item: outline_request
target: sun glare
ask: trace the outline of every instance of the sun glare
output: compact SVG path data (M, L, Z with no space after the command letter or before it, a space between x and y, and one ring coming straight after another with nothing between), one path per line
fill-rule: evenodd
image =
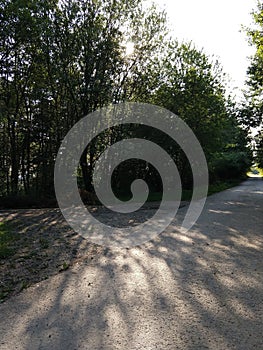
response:
M126 46L126 55L128 55L128 56L132 54L133 54L134 50L134 43L130 42L127 42L125 46Z

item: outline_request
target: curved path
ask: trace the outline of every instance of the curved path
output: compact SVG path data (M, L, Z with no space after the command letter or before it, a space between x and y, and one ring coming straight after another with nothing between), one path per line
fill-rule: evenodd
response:
M235 349L242 350L263 349L262 331L263 313L263 179L250 179L237 187L214 195L208 198L204 211L193 229L183 236L176 230L176 221L161 235L154 240L138 248L119 250L109 250L92 263L75 265L74 268L31 287L0 305L0 350L21 349L30 350L37 349L56 350L60 349L121 350L145 350L206 349L216 350ZM182 218L187 208L180 209L178 219Z

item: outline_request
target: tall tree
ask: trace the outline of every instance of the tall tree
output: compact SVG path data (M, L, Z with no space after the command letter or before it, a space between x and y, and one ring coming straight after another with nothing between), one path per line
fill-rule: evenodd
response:
M245 95L246 101L245 105L241 113L241 117L246 124L250 127L257 127L259 130L256 140L257 158L256 160L262 167L263 163L263 91L263 18L263 5L262 1L258 1L256 10L252 14L255 26L247 29L247 33L250 40L251 45L255 46L256 50L255 54L251 59L250 65L247 72L248 76L247 84L248 90Z
M0 160L0 180L3 185L0 190L2 195L25 193L39 195L46 195L53 192L53 170L56 153L65 134L79 119L98 108L108 104L130 99L132 94L153 52L157 46L164 26L164 16L154 8L147 10L142 8L142 0L130 1L80 0L58 1L36 0L29 2L22 0L1 0L0 5L0 105L0 143L6 145L1 149ZM115 137L113 132L109 131L100 141L98 146L90 145L83 153L81 160L82 173L86 189L90 189L92 171L95 160L101 149ZM134 42L134 55L127 56L125 44L128 40Z
M227 149L228 143L233 144L237 141L232 140L239 134L242 144L246 144L246 140L242 132L237 123L234 106L230 108L231 104L231 100L226 99L224 73L218 61L213 61L209 58L201 51L197 50L191 43L188 44L184 43L179 45L177 42L170 42L166 57L163 62L162 72L164 77L159 85L154 91L151 98L154 103L164 106L179 116L191 127L198 139L205 153L208 163L210 171L210 180L217 179L214 166L215 160L225 157L225 152L228 153L229 162L232 162L229 156L230 148ZM174 156L181 171L183 180L188 187L191 182L192 177L188 162L185 156L178 147L173 146ZM246 147L241 157L247 158L247 162L239 170L239 174L234 176L239 176L246 171L249 163L249 155L246 156ZM237 147L231 151L236 152L240 151Z

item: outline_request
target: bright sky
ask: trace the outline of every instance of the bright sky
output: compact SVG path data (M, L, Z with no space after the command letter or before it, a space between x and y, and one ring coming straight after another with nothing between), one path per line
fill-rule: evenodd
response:
M231 86L243 89L246 76L246 72L249 62L247 57L253 55L254 49L248 44L245 32L241 32L241 25L250 26L253 22L251 14L252 10L257 8L257 0L154 0L158 5L167 10L170 26L173 31L173 35L180 41L184 40L191 41L195 44L198 49L204 49L204 52L209 55L215 55L223 66L224 70L230 77L232 81ZM236 96L241 94L235 89Z

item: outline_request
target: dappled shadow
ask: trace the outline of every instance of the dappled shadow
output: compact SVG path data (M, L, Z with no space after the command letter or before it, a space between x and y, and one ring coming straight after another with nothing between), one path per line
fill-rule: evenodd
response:
M11 299L1 306L2 317L1 324L3 349L13 348L19 343L21 349L128 349L132 350L141 349L263 349L262 335L263 299L262 267L263 233L263 192L263 184L253 180L235 188L210 197L202 215L192 230L183 234L178 229L178 224L188 208L181 209L176 221L161 235L140 247L129 249L104 249L95 261L82 260L69 270L27 290L15 299ZM3 343L9 338L9 344ZM16 324L15 328L10 326Z
M103 248L90 243L71 229L58 209L23 209L19 210L14 210L0 211L0 221L6 221L8 228L12 233L13 237L9 244L11 254L0 259L0 300L4 297L8 297L33 284L41 281L66 269L77 261L86 259L90 260L99 255L103 250Z

